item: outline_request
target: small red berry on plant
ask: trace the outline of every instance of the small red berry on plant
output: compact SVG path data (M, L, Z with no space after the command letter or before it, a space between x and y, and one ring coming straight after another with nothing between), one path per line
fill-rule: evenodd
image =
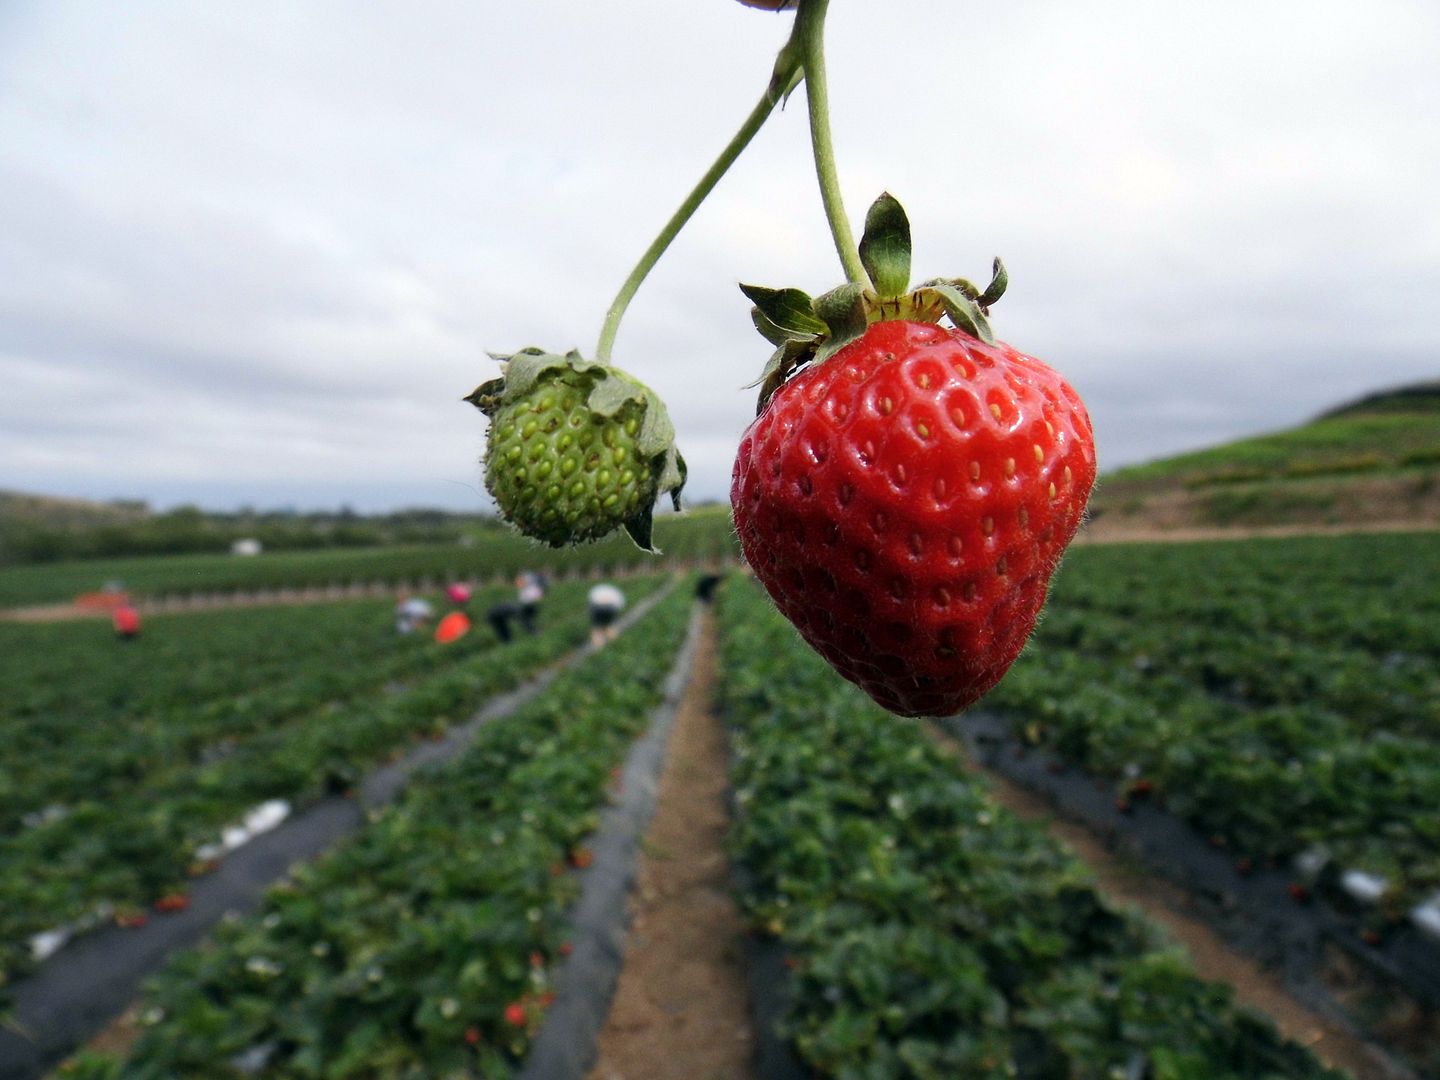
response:
M993 339L985 314L1009 281L998 258L993 279L983 291L961 279L933 280L911 290L909 224L897 200L885 194L870 209L859 253L870 282L843 286L813 300L798 289L745 288L757 328L778 347L761 379L760 414L743 436L733 471L731 498L736 527L747 561L778 607L820 654L885 708L902 715L945 716L963 710L995 685L1020 653L1042 607L1050 578L1081 521L1097 468L1090 420L1075 390L1047 365Z
M466 1029L464 1033L464 1039L466 1043L472 1046L478 1045L481 1040L481 1033L477 1027L471 1026Z
M504 1018L509 1025L516 1027L522 1027L527 1024L528 1018L524 1005L520 1002L513 1002L505 1007Z

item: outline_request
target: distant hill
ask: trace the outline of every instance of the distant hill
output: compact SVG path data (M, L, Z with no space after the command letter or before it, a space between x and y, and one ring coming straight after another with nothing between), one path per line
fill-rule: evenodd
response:
M156 512L140 501L98 502L0 490L0 565L98 557L227 552L234 540L257 539L266 551L457 542L463 535L478 534L498 527L492 518L419 508L380 515L359 515L349 510L308 512L266 511L206 512L192 506Z
M1440 524L1440 382L1435 380L1376 392L1324 412L1314 420L1293 428L1122 469L1103 476L1092 504L1092 528L1097 532L1199 529L1236 526L1386 524Z
M149 509L144 503L119 500L111 502L103 502L18 492L0 489L0 518L59 528L69 528L128 523L137 521L149 515Z

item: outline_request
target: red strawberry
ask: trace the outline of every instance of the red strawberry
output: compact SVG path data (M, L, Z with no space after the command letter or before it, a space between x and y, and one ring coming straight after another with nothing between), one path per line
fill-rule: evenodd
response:
M1044 601L1049 579L1080 522L1097 470L1091 425L1080 398L1053 369L992 338L983 311L1006 286L1003 266L983 293L964 281L936 281L909 291L909 230L898 203L886 195L871 208L861 252L874 287L845 286L813 301L798 290L747 289L758 327L779 345L763 380L761 413L742 438L730 489L736 528L748 562L781 611L834 667L888 709L903 715L950 715L967 707L995 685L1021 651ZM946 314L959 328L935 325Z
M504 1020L513 1027L522 1027L526 1025L528 1019L524 1005L517 1001L507 1005L504 1011Z
M464 1033L464 1039L466 1043L472 1046L478 1045L482 1038L481 1033L477 1027L471 1026L466 1029Z

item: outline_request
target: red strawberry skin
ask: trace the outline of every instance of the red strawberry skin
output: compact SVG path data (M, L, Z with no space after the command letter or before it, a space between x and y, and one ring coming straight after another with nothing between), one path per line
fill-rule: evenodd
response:
M780 387L742 438L733 472L731 498L735 524L747 561L774 601L812 647L886 709L907 716L952 716L991 690L1012 664L1032 630L1061 555L1080 524L1096 473L1093 428L1077 393L1054 370L1000 342L991 347L961 331L921 322L880 321L825 362L803 368Z

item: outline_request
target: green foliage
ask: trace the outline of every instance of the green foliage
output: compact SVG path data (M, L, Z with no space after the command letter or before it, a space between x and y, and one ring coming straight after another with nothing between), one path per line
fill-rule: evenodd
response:
M3 721L11 735L0 750L0 973L22 971L29 964L28 936L62 924L87 920L102 903L134 909L183 884L200 848L260 801L281 798L302 803L351 786L366 769L418 738L434 736L467 717L490 696L511 688L586 639L584 584L553 588L542 610L543 632L500 648L483 621L470 635L442 649L425 636L398 637L386 606L368 603L156 617L138 642L119 644L94 625L0 626L0 640L10 644L0 668L11 680ZM626 583L632 600L647 594L654 580ZM477 595L477 610L508 592Z
M224 555L180 555L168 557L82 560L0 568L0 607L60 602L120 580L133 595L151 596L374 582L407 583L426 578L437 580L508 578L523 569L551 571L656 567L656 556L637 550L630 540L620 535L582 547L553 551L506 530L485 533L468 546L457 544L275 553L251 557ZM654 522L655 541L667 560L707 559L732 555L736 549L728 509L719 507L657 517Z
M1425 452L1436 450L1437 412L1389 412L1348 414L1317 420L1300 427L1119 470L1107 476L1104 490L1180 482L1192 486L1233 483L1257 479L1350 474L1360 472L1387 472L1435 463Z
M1054 585L1047 613L1025 654L988 701L1006 711L1023 737L1061 752L1084 769L1123 786L1135 775L1146 777L1171 810L1251 859L1287 859L1314 845L1332 854L1335 867L1367 869L1392 883L1386 909L1397 918L1440 883L1440 579L1440 534L1409 534L1237 542L1080 548L1070 553Z
M616 643L557 678L546 692L516 713L483 726L468 750L452 763L417 776L398 801L351 841L273 890L257 915L222 926L211 946L180 956L156 979L140 1014L150 1026L127 1061L106 1080L241 1075L233 1063L245 1053L264 1055L266 1077L389 1080L510 1075L544 1014L551 968L567 936L567 915L577 891L573 876L562 872L566 859L595 827L611 771L647 723L689 612L689 592L681 587ZM524 1009L524 1025L507 1021L507 1005Z
M735 803L734 850L747 875L743 903L758 932L779 937L792 971L786 1029L803 1061L821 1077L933 1080L967 1077L1075 1078L1081 1080L1134 1076L1219 1080L1334 1077L1298 1046L1284 1042L1270 1026L1234 1008L1227 990L1201 982L1149 927L1106 906L1078 863L1037 827L1024 824L990 800L982 785L917 726L885 714L833 675L751 587L731 588L723 594L725 702L733 730Z
M291 512L207 512L191 506L154 514L143 504L82 503L0 492L0 564L18 564L89 558L224 552L237 539L254 538L270 551L368 547L390 544L453 543L485 522L484 518L427 510L412 510L383 515L362 516L349 511L300 514Z

